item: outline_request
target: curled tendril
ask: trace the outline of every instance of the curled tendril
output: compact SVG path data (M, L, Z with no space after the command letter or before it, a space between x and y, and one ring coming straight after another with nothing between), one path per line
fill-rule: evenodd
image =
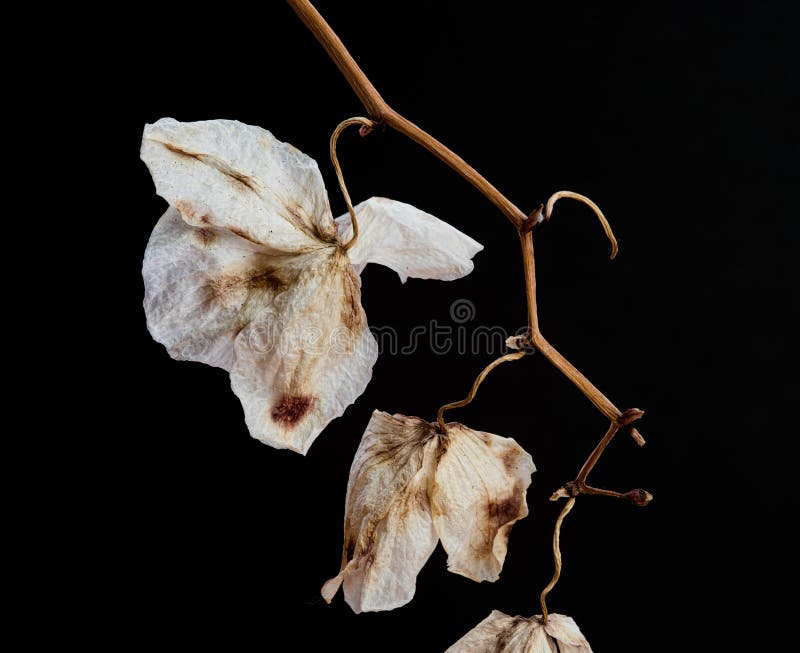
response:
M555 586L560 578L562 567L562 560L560 548L560 530L565 517L572 509L576 500L573 496L565 505L555 523L553 539L554 573L552 579L540 594L540 603L543 623L547 623L548 613L546 602L546 597Z
M544 220L549 220L552 214L553 207L558 200L562 198L570 198L581 202L589 206L594 212L600 221L606 235L611 243L612 249L610 258L613 260L616 256L618 252L618 244L610 224L598 206L591 200L587 197L571 191L558 191L549 198L546 204L544 216Z
M345 184L342 171L337 156L337 144L340 134L348 127L354 125L361 125L359 132L363 137L374 128L375 124L372 120L362 117L353 117L343 121L336 127L331 136L330 143L330 155L338 181L341 190L350 215L353 228L353 236L344 246L345 251L349 250L355 243L358 237L359 232L358 223L348 191Z
M438 409L437 416L437 421L441 432L444 433L446 429L443 417L445 411L465 406L472 402L480 385L489 373L496 367L506 362L519 359L525 356L527 352L522 351L502 356L491 363L481 372L475 380L468 395L465 399L443 405Z

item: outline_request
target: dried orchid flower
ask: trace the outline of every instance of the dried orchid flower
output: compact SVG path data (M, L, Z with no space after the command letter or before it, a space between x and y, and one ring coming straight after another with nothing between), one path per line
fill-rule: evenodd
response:
M375 411L367 427L350 470L346 502L344 546L340 574L323 584L322 595L329 602L343 584L345 599L355 612L389 610L408 603L414 595L416 576L440 540L448 554L448 569L477 581L496 581L505 559L510 530L514 523L528 514L526 492L535 468L531 457L512 439L477 431L458 423L447 423L444 433L420 418Z
M550 614L545 622L539 614L528 619L518 616L512 617L495 610L485 619L449 648L445 653L592 653L591 647L572 618L558 614Z
M153 230L144 258L145 309L149 331L175 359L199 361L229 370L232 388L242 403L250 434L268 445L305 453L321 431L365 390L378 352L361 305L359 273L368 262L379 262L395 270L404 282L407 276L449 280L464 276L473 269L471 259L483 246L444 222L409 205L382 198L370 198L353 209L361 227L358 241L346 240L352 229L349 215L334 222L320 172L315 161L261 128L227 120L181 123L167 117L145 127L141 155L150 170L158 193L171 205Z

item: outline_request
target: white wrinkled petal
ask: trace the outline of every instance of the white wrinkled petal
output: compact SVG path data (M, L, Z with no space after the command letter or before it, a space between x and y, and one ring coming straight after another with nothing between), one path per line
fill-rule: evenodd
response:
M531 624L529 620L521 617L511 617L499 611L495 610L486 618L445 651L445 653L481 653L528 652L527 646L532 634Z
M531 482L531 474L536 470L531 457L512 439L472 430L458 423L449 423L444 451L437 467L432 501L435 526L448 556L448 569L477 581L495 581L499 576L506 555L509 532L514 523L528 514L526 491Z
M559 653L592 653L591 648L572 619L561 614L549 614L547 625L543 625L540 614L528 619L519 616L511 617L499 611L493 611L490 615L448 649L445 653Z
M354 207L359 227L359 235L355 245L347 252L354 266L360 273L368 262L379 263L396 271L404 283L408 277L429 279L452 280L460 278L471 272L473 268L472 257L484 247L479 243L443 221L408 204L379 197L373 197ZM350 215L346 214L336 219L340 238L344 242L349 242L353 233Z
M329 603L343 583L345 599L355 612L389 610L407 604L414 595L417 574L434 550L438 539L431 520L428 494L436 458L437 438L430 424L419 419L375 411L362 439L351 468L346 501L345 528L342 567L339 574L325 583L321 593Z
M300 272L296 282L273 304L273 310L264 313L242 330L235 342L235 360L231 373L232 388L241 401L251 435L269 445L305 454L314 440L330 421L341 414L363 392L371 377L372 368L377 358L377 344L369 330L360 301L360 279L352 270L346 258L335 248L299 257L297 264Z
M170 118L164 118L144 128L141 156L150 170L158 193L179 210L183 218L194 227L214 226L226 228L244 237L281 252L304 252L336 241L336 234L323 182L316 163L291 145L279 141L267 130L230 120L216 120L182 123Z
M185 223L175 208L170 207L154 228L144 255L143 274L145 289L144 306L149 330L155 340L165 345L170 355L177 360L192 360L227 369L232 366L234 341L239 331L270 305L283 287L279 274L289 284L293 274L279 257L269 256L265 249L226 230L212 227L196 228ZM269 277L267 270L275 271Z
M591 647L574 620L571 617L559 614L550 614L544 627L547 633L552 637L558 640L560 648L562 653L592 653Z

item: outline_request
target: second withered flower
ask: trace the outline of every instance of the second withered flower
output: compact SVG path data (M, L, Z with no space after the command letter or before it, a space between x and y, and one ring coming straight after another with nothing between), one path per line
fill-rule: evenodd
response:
M414 595L417 575L440 540L448 554L448 570L478 581L497 581L505 558L509 533L514 523L528 514L526 494L535 467L529 454L512 439L470 429L459 423L447 423L444 434L424 419L375 411L367 427L351 467L346 500L344 544L341 571L323 585L322 596L329 602L343 584L345 599L355 612L389 610L406 604Z
M572 618L561 614L549 614L546 622L540 614L527 619L519 616L512 617L496 610L449 648L445 653L592 653L591 647Z

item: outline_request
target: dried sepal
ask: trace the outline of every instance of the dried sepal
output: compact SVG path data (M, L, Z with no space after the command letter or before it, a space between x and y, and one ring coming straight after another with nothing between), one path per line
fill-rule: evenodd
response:
M356 612L391 609L405 604L413 597L416 577L440 538L449 554L448 568L476 580L496 581L504 562L509 532L514 522L528 514L525 495L534 467L529 455L511 439L472 430L458 423L449 423L444 434L438 432L434 425L421 419L375 411L368 425L351 468L346 501L344 546L340 573L323 585L322 594L329 602L343 583L346 600Z
M393 269L404 284L408 277L427 279L454 280L469 274L473 268L472 257L483 249L482 245L448 224L408 204L381 197L373 197L353 207L359 226L359 237L348 253L354 265L359 272L369 263L379 263ZM336 219L340 237L345 242L349 241L353 233L350 215L346 214Z
M433 503L434 522L448 557L448 569L477 581L496 581L506 556L508 537L514 523L529 514L525 495L535 468L530 456L512 439L470 429L460 424L455 423L448 426L442 454L436 470Z
M294 253L316 249L322 244L336 242L336 231L323 181L316 162L289 144L278 141L268 130L231 120L214 120L183 123L170 118L165 118L145 127L141 155L152 175L158 194L178 209L187 224L198 227L214 226L224 228L269 248L283 252Z
M437 438L430 424L420 419L375 411L361 441L351 468L346 500L345 534L341 572L323 585L322 594L329 603L342 583L346 600L355 612L393 609L410 601L414 594L417 574L435 548L438 539L430 513L429 489L437 456Z
M592 653L592 649L572 618L558 614L550 614L545 624L539 614L528 619L518 616L512 617L496 610L449 648L445 653Z

